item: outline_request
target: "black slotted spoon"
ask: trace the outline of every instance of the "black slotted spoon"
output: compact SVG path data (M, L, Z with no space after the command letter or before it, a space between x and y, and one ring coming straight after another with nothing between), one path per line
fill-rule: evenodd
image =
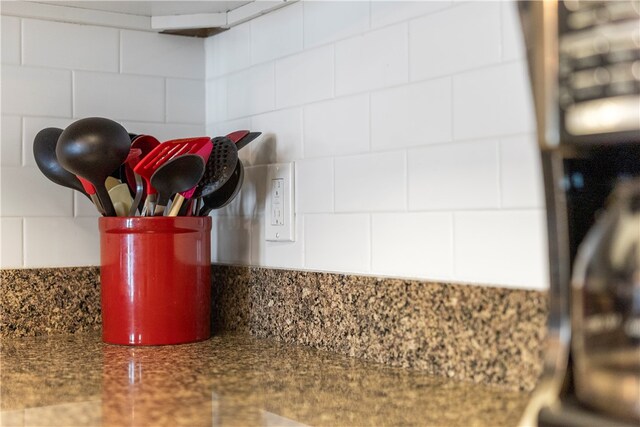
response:
M195 198L199 198L208 196L222 188L229 180L232 177L238 162L238 151L234 142L230 139L226 137L216 137L211 140L213 147L205 168L204 174L193 196Z

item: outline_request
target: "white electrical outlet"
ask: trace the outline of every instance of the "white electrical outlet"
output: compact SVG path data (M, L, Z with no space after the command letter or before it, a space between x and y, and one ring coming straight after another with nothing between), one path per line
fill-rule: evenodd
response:
M282 164L272 164L268 166L267 183L267 196L265 218L265 239L268 241L295 241L294 214L294 163L284 163Z

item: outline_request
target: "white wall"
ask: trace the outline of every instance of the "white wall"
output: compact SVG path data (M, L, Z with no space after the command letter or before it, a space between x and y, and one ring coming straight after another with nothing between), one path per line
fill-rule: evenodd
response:
M242 153L247 175L240 199L215 214L214 262L456 281L542 289L547 287L546 237L540 172L533 132L534 122L522 42L513 2L323 2L303 1L206 39L207 132L216 135L244 127L267 134ZM265 185L267 163L295 162L297 240L293 243L272 243L264 241Z
M163 140L176 137L204 135L205 129L204 40L162 35L151 33L2 16L1 120L0 227L2 245L0 249L0 266L4 268L99 265L99 239L95 209L81 194L49 182L36 167L32 154L33 137L42 128L51 126L64 127L76 119L95 115L108 117L121 122L130 132L151 134Z
M47 181L37 169L30 153L34 134L45 126L65 126L77 118L99 114L121 121L129 131L150 133L162 139L203 134L218 135L246 127L266 133L241 153L247 172L241 196L229 207L214 213L213 260L217 262L540 288L548 286L542 193L522 44L513 4L494 2L309 2L305 0L205 40L2 16L2 119L0 191L1 267L8 268L99 264L98 237L95 209L81 196ZM296 243L267 243L263 236L266 164L296 162Z

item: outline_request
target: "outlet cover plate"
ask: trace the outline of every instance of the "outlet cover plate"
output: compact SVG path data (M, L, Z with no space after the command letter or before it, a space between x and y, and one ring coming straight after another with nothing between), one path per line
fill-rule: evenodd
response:
M266 187L267 193L265 215L265 240L270 241L291 242L295 241L294 190L294 163L268 164L267 183Z

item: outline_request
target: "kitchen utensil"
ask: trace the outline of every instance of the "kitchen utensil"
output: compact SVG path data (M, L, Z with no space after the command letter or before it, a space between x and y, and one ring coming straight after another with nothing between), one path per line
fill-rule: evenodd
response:
M56 154L56 147L59 137L63 130L58 128L45 128L35 136L33 144L33 153L36 164L41 172L51 181L59 185L76 190L88 196L81 183L76 176L62 167L58 161Z
M196 154L184 154L166 161L155 171L151 177L151 183L158 192L158 199L154 215L162 215L171 195L189 190L197 185L204 173L205 163L202 157Z
M144 183L140 189L140 182L143 178L134 171L135 166L144 158L156 147L161 144L155 137L148 135L138 135L132 142L132 149L141 149L141 157L129 162L125 166L125 175L131 188L135 182L135 187L131 190L135 192L136 196L132 205L132 209L136 208L129 216L133 216L138 208L142 199L145 199L145 209L151 211L155 202L157 192L150 184L149 180L145 178L146 184L146 189Z
M223 186L231 177L238 161L238 154L236 146L228 137L216 137L211 140L213 147L206 166L204 175L198 185L193 197L201 197L209 195Z
M251 132L244 136L243 138L236 142L236 146L238 150L242 149L252 141L258 137L263 133L260 132Z
M117 216L124 217L122 216L127 216L130 210L133 200L130 193L128 185L125 183L121 183L111 188L108 192L111 200L114 205L116 212Z
M131 143L129 135L121 125L109 119L96 117L92 117L79 120L68 126L59 137L56 149L56 154L62 166L71 172L83 177L91 183L95 189L106 216L115 216L115 211L104 184L107 176L124 162L130 150Z
M211 151L213 147L208 137L200 137L196 138L190 138L168 141L157 146L134 167L134 171L149 181L149 186L153 188L153 183L150 182L152 176L156 170L169 160L185 154L194 154L200 156L205 163L208 159ZM191 190L191 188L180 190L181 191ZM147 210L147 214L151 214L151 211Z
M108 193L113 187L114 187L123 183L118 179L112 176L108 176L105 181L105 187Z
M84 178L80 176L76 176L79 181L80 181L83 188L94 204L96 208L101 215L105 215L105 212L100 201L97 196L96 191L93 185L89 181Z
M236 167L231 177L221 188L207 196L202 197L203 206L199 211L199 215L204 216L208 215L212 210L221 208L232 202L242 187L244 176L244 168L241 160L238 160Z
M239 130L228 134L225 136L229 139L234 143L236 143L249 134L251 132L248 130Z

